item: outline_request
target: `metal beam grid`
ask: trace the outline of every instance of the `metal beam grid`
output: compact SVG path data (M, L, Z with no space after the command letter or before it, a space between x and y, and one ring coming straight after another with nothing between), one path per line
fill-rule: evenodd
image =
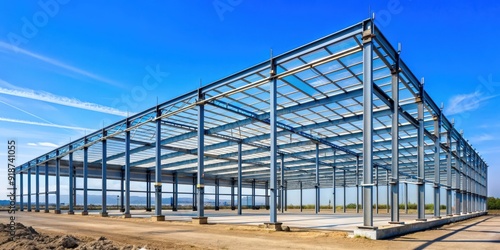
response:
M254 178L260 188L270 179L270 77L271 65L269 60L134 115L38 157L17 167L17 174L37 165L42 166L48 162L52 171L56 158L61 159L61 176L67 176L68 154L73 151L73 161L78 177L82 174L83 148L88 148L89 178L100 178L99 168L102 156L102 140L107 139L108 179L121 179L117 173L125 166L125 131L130 131L130 151L131 181L145 181L146 171L154 172L156 163L155 159L156 121L161 119L161 167L164 175L169 176L179 173L179 184L192 184L192 177L196 176L198 164L198 105L204 105L204 175L206 179L219 179L222 186L231 186L232 180L238 178L238 143L241 143L242 177L249 184ZM370 22L370 19L278 56L272 57L276 67L275 77L277 81L277 153L284 156L285 176L289 189L315 187L316 144L318 144L319 186L331 187L334 161L337 173L336 178L341 180L346 169L346 186L358 185L364 170L360 168L356 178L356 158L363 154L363 23ZM424 145L424 182L434 183L435 162L439 163L439 186L455 188L462 184L456 182L456 172L469 176L476 173L478 185L484 187L487 165L474 149L469 145L423 89L422 84L401 60L399 64L398 75L399 103L392 101L392 74L397 52L389 43L377 27L373 25L373 104L373 164L390 171L392 163L392 107L399 106L399 172L401 179L411 183L417 181L418 139L418 102L423 102ZM435 119L440 119L441 141L436 142ZM386 171L379 171L379 185L387 185L386 181ZM458 148L472 157L478 161L468 161L457 153ZM439 143L439 154L435 153L435 143ZM448 183L450 169L454 180ZM343 187L343 181L336 181L336 186ZM172 182L172 178L162 178L163 182ZM204 99L198 99L198 93L203 93ZM448 145L448 135L452 143ZM437 154L440 158L434 161Z

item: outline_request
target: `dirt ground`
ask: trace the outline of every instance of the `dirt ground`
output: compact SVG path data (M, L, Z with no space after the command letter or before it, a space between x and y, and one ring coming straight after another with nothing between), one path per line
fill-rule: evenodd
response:
M485 216L445 226L441 228L407 235L388 240L375 241L362 238L350 238L346 232L304 230L292 228L290 232L276 232L255 226L245 226L213 224L205 225L193 225L188 222L153 222L148 219L137 218L125 219L115 217L103 218L94 216L68 215L63 214L59 215L51 214L19 212L16 216L16 223L22 223L25 227L18 224L20 236L15 242L8 240L8 228L3 227L0 236L0 249L66 249L70 247L78 249L255 249L411 249L497 249L500 242L500 216ZM8 224L9 220L7 212L0 212L0 223Z

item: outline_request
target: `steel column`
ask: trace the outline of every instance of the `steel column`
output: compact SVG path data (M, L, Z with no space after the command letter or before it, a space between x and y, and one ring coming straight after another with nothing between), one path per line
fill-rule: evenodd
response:
M56 202L55 213L58 214L61 212L60 209L60 158L58 158L59 152L57 149L56 154Z
M240 215L242 214L242 144L240 141L238 144L238 177L237 182L238 180L237 187L237 214Z
M359 157L357 157L356 160L356 181L355 179L356 185L356 202L355 206L356 210L356 213L359 213L359 198L360 194L359 189Z
M40 187L39 178L39 167L37 164L35 167L35 178L36 182L35 199L35 212L39 212L40 211L39 196L39 190L40 192L39 185Z
M32 211L31 196L32 196L31 191L31 169L30 164L28 164L27 179L27 211L30 212Z
M277 113L276 115L277 107L277 78L275 77L276 73L276 66L273 59L271 59L270 86L270 145L270 191L271 195L270 200L270 223L277 223L276 197L277 193L277 158Z
M45 164L45 177L44 175L45 181L45 205L44 209L45 213L48 213L49 211L49 165L47 161ZM48 155L47 158L48 160Z
M73 186L75 185L74 180L74 169L73 158L73 154L71 151L69 154L69 209L68 214L74 214L74 192L73 192L75 187ZM69 150L73 149L72 148L71 144L69 147Z
M343 213L346 213L346 171L347 170L343 169Z
M19 190L20 190L19 194L20 198L20 211L24 211L24 199L23 195L24 197L23 188L23 174L21 171L19 174Z
M304 211L303 210L303 194L302 185L302 181L299 181L299 202L300 212Z
M160 218L157 220L162 220L163 216L162 215L162 184L161 161L161 134L162 136L161 127L161 119L159 118L161 115L161 111L157 105L156 110L156 118L157 116L156 125L156 129L155 133L156 137L155 144L155 181L154 185L155 189L155 217Z
M333 196L332 197L332 202L333 208L332 206L333 213L336 213L336 169L335 165L334 165L332 173L332 192Z
M316 195L315 208L315 212L317 215L320 211L320 191L319 172L319 144L316 144L315 166L315 187Z
M375 213L378 214L379 212L379 167L377 166L374 167L375 175L375 184L374 182L375 190Z
M441 139L441 135L442 109L439 114L440 115L434 116L434 125L435 137L434 149L435 153L434 158L434 218L441 218L440 213L440 202L441 198L440 191L440 165Z
M252 209L255 209L255 186L256 182L255 184L255 179L253 179L252 184L252 200L251 198L252 205Z
M197 211L197 190L196 186L197 180L196 174L193 178L192 193L192 209L193 211Z
M235 210L235 205L234 192L235 184L234 186L235 181L233 177L231 180L231 195L230 204L231 210Z
M287 181L285 181L285 184L284 189L285 187L284 196L284 210L287 211Z
M332 192L333 196L332 197L333 213L336 213L336 150L334 150L333 153L333 163L332 180Z
M205 130L204 125L204 105L198 105L198 128L197 132L198 140L198 157L197 180L197 214L198 218L204 217L204 175L204 154L205 150L204 139ZM198 100L204 100L204 94L199 89L198 94Z
M265 183L265 205L267 211L269 208L269 184L267 180Z
M446 215L451 217L452 213L452 182L453 184L452 175L451 161L452 153L452 146L451 142L452 138L451 133L453 130L453 123L452 126L447 133L447 144L448 148L447 157L447 180L446 197Z
M174 172L173 175L173 192L172 196L173 202L172 211L178 211L178 191L179 193L178 186L178 172ZM218 204L217 205L218 207Z
M373 212L372 208L373 200L373 177L372 173L373 161L373 83L373 46L372 42L373 34L373 19L364 23L363 40L363 189L364 197L363 206L367 209L363 209L363 227L373 227Z
M389 210L390 204L389 199L390 201L390 192L389 187L390 189L389 180L389 170L386 170L386 213L387 213L391 212Z
M151 172L152 171L148 170L146 172L146 207L146 211L150 212L151 210L152 212L151 205L152 201L151 196L152 192L151 191Z
M219 180L217 177L215 180L215 204L214 208L216 212L217 211L219 210Z
M125 166L124 170L125 180L124 186L125 192L123 195L123 188L122 191L122 201L124 196L125 200L124 213L125 217L129 217L131 211L130 210L130 190L131 192L130 186L131 176L130 169L131 171L130 152L130 131L127 130L125 133ZM128 118L127 117L126 124L127 128L131 127L130 126L130 122ZM122 206L123 208L123 204L122 202Z
M400 61L400 56L401 48L399 47L396 55L395 64L392 69L391 73L392 73L391 85L392 89L392 97L394 104L392 107L392 125L391 129L392 145L391 152L392 150L391 179L390 183L391 187L390 202L388 200L387 204L390 205L391 211L391 222L395 223L399 223L399 107L399 83Z
M281 211L281 213L284 213L285 207L284 205L285 201L285 192L284 185L285 181L284 172L285 174L284 165L284 155L282 154L280 154L280 186L279 205L280 203L279 207Z
M408 214L408 183L406 182L404 183L405 199L405 214Z
M107 140L103 140L102 143L102 203L101 216L106 216L108 215L107 210ZM106 136L106 132L107 131L103 130L102 135L104 137Z
M427 220L425 218L425 162L424 155L425 157L424 146L424 99L423 87L424 83L422 78L422 82L420 86L419 95L416 100L418 105L418 122L419 124L417 130L417 143L418 147L417 156L417 192L417 213L418 215L417 220L423 221Z
M82 215L88 215L88 147L84 147L83 150L83 208ZM85 138L83 143L87 143L87 139ZM47 167L48 169L48 165L46 165Z

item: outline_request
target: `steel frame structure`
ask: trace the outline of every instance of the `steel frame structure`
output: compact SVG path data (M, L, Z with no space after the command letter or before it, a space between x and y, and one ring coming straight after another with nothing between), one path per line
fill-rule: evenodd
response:
M434 185L435 218L439 216L440 189L446 189L446 215L484 211L487 197L487 165L477 152L454 127L424 89L424 82L417 79L400 57L400 49L395 49L369 19L278 56L215 82L143 111L40 156L17 167L15 172L19 175L20 201L23 206L23 174L28 174L28 210L31 210L31 176L34 168L36 183L36 211L39 211L39 174L45 175L45 205L49 194L56 194L56 211L60 211L60 177L70 177L70 213L73 212L75 190L84 191L84 213L87 212L88 178L102 179L102 214L106 215L107 180L121 180L125 216L130 213L130 181L139 181L154 185L155 190L147 189L148 208L151 209L151 193L155 194L155 208L161 207L162 183L172 183L177 191L178 184L193 185L194 207L199 218L204 216L205 183L210 183L220 186L231 187L231 206L241 214L241 187L252 188L255 205L255 189L266 189L266 204L270 209L270 223L278 223L277 206L286 207L286 190L300 189L302 207L302 188L316 188L316 212L319 212L320 188L333 187L334 197L336 188L361 187L361 208L373 206L373 186L384 185L390 187L391 222L399 223L400 184L404 184L406 194L408 182L418 185L418 220L425 220L425 184ZM373 209L363 209L364 227L373 227ZM56 191L48 191L48 175L56 175ZM73 178L83 178L83 188L76 188ZM237 187L237 206L234 205L235 183ZM280 188L282 201L279 205L277 198ZM161 209L156 209L155 216L161 216ZM282 177L278 185L278 169Z

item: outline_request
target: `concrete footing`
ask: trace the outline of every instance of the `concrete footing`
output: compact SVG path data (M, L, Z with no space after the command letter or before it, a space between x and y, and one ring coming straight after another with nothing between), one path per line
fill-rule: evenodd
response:
M153 211L152 210L151 208L148 208L144 211L149 212Z
M396 225L404 225L405 223L406 222L398 221L392 221L388 222L389 224Z
M130 213L128 214L124 214L123 213L122 218L132 218L131 214Z
M264 223L265 227L265 228L270 229L276 231L280 231L284 230L282 228L282 223L278 222L274 223Z
M61 210L52 210L52 213L57 214L61 214Z
M109 216L107 212L101 212L98 214L102 217L108 217Z
M49 213L51 211L47 210L44 210L44 213Z
M161 215L158 216L156 215L152 216L151 215L151 220L156 222L159 221L165 221L165 216Z
M195 224L200 225L204 224L208 224L208 217L192 217L192 223Z
M422 219L415 219L415 221L422 222L424 222L428 220L424 218Z
M411 223L400 225L392 225L387 227L381 228L372 228L358 227L358 229L354 230L354 236L360 236L365 237L376 240L379 239L383 239L397 236L415 232L429 229L442 226L447 224L468 219L488 214L485 212L479 212L471 214L463 215L456 215L456 216L437 219L426 221L419 221Z
M85 216L89 214L88 211L84 211L80 214L83 216Z
M40 210L35 210L35 212L40 212Z
M70 215L74 215L75 214L74 211L68 211L68 213L66 214Z

